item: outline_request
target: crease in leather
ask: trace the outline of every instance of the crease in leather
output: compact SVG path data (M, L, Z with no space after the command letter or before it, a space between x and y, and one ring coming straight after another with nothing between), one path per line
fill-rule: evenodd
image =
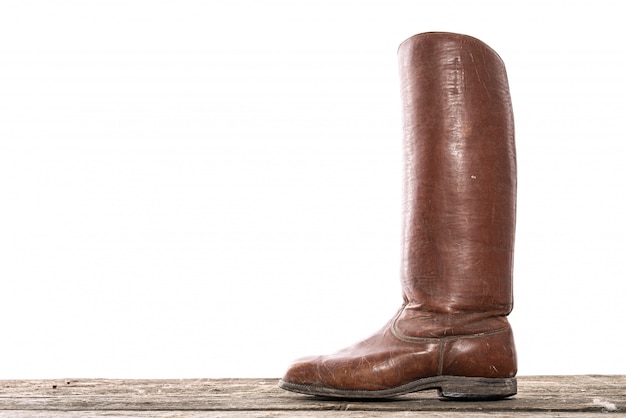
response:
M398 339L405 342L414 343L433 341L439 341L463 338L477 338L505 332L511 327L505 317L503 321L500 317L488 316L486 318L490 323L482 327L480 331L465 331L461 328L456 332L445 333L445 329L438 334L424 335L420 335L420 328L413 322L411 327L416 331L415 335L409 335L401 330L398 325L402 314L406 311L403 307L395 316L391 323L390 328L391 333ZM459 314L460 317L466 317L468 314ZM496 327L492 326L495 323L499 325ZM439 325L438 329L441 329L441 325Z

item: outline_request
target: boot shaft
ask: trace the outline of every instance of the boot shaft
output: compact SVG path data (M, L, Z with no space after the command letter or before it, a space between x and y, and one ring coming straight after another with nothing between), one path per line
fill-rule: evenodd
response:
M405 299L412 307L424 312L477 312L497 315L508 314L512 308L512 274L516 203L516 163L514 139L513 116L506 72L502 60L493 50L479 40L463 35L444 33L425 33L409 38L398 50L404 118L405 177L402 282Z

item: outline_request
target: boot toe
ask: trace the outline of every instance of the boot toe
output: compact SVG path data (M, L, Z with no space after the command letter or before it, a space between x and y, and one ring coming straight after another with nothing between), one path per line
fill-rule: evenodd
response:
M305 357L294 362L288 369L281 381L292 385L305 386L318 386L323 384L322 380L319 373L319 357Z

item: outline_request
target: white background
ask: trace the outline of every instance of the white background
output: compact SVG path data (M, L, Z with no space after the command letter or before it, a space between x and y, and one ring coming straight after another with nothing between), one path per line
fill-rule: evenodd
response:
M279 377L294 357L333 351L369 335L385 323L400 305L401 123L396 48L405 38L423 31L453 31L475 36L496 49L507 65L516 121L519 179L514 311L511 317L517 341L520 374L626 373L624 350L626 222L624 218L626 53L623 13L617 1L257 1L20 1L0 2L0 378L123 377Z

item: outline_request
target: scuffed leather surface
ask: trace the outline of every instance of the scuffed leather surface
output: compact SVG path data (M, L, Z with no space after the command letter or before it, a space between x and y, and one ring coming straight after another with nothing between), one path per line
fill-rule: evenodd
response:
M339 389L358 390L377 390L391 388L410 381L411 376L435 376L439 367L438 360L440 348L440 342L435 339L421 341L417 343L401 341L394 336L389 323L383 329L367 339L330 355L304 358L293 364L282 379L288 382L314 386L330 387Z
M490 333L486 335L479 334L469 337L444 339L441 358L442 360L440 374L444 375L497 378L515 376L517 372L517 362L512 330L510 326L500 332Z
M410 38L400 45L398 52L404 117L404 151L405 157L403 246L401 280L404 302L396 317L370 338L330 355L304 358L294 363L282 380L302 385L350 390L376 390L392 388L420 379L444 374L458 376L508 378L516 375L517 363L512 331L506 317L512 308L512 272L516 203L516 165L512 108L504 65L498 55L481 41L467 36L447 33L425 33Z
M439 338L424 338L400 339L393 331L393 320L377 333L362 341L329 355L305 357L293 363L283 378L286 382L315 387L322 387L346 390L382 390L397 387L423 378L445 374L454 376L506 378L515 376L517 370L513 336L510 326L484 334L475 334L467 336L454 336Z

